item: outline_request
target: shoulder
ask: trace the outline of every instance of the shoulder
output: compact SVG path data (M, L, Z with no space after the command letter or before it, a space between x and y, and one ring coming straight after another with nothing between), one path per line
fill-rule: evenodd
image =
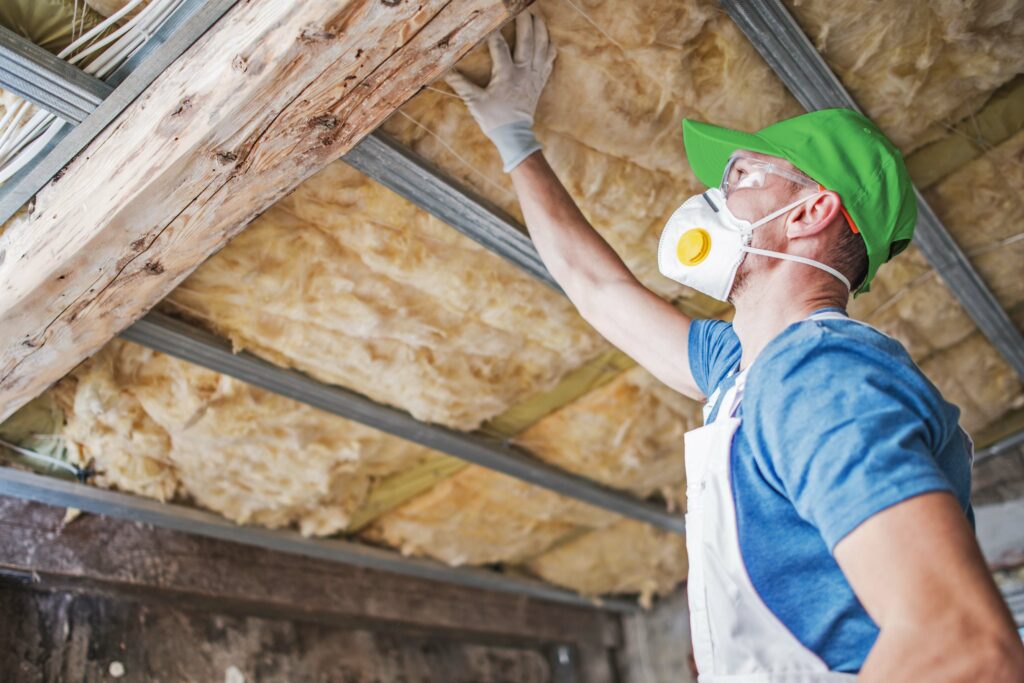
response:
M791 325L768 344L751 370L751 381L757 376L773 377L781 373L785 375L813 379L816 372L836 373L846 371L861 373L882 372L906 373L924 378L904 348L899 342L868 325L847 319L829 319L825 320L805 320Z
M730 322L710 319L692 321L689 334L688 349L690 368L696 383L705 396L709 396L714 390L738 363L742 354L740 342Z
M768 345L751 369L745 401L749 406L776 409L788 405L819 406L840 409L833 412L836 420L866 419L873 414L906 410L906 417L933 423L941 433L958 421L959 411L944 400L938 390L919 369L899 342L869 326L852 320L803 320L789 327Z

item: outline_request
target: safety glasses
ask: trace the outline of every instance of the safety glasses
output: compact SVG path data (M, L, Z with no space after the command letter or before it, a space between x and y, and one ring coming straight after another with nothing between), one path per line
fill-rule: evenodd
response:
M768 175L776 175L803 186L819 189L819 184L807 177L780 167L776 164L756 158L743 152L736 152L730 158L724 170L721 186L724 195L727 199L731 191L740 189L761 188L765 186Z

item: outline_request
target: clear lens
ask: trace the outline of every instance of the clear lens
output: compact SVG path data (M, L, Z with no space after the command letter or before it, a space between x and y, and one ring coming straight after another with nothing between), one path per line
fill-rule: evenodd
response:
M766 183L768 174L780 176L799 184L809 187L817 187L817 183L806 177L779 167L775 164L751 156L738 151L730 159L725 168L721 185L721 190L727 199L731 191L741 189L762 188Z

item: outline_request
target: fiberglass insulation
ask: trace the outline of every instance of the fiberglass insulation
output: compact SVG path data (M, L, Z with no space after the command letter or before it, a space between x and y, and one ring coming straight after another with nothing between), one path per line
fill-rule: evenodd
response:
M558 54L551 79L539 102L535 127L550 163L590 221L643 283L664 296L682 297L693 311L715 316L729 308L660 276L653 254L664 222L681 201L699 188L682 155L680 119L690 116L742 128L757 128L800 111L796 102L781 88L762 90L763 84L774 77L734 24L711 3L694 1L587 2L546 0L530 8L545 17ZM502 173L499 157L460 101L441 80L408 102L383 125L386 131L513 214L521 215L508 177ZM479 83L486 82L491 62L482 45L465 57L457 67ZM756 98L735 95L758 91Z
M468 430L542 391L607 347L559 295L338 161L301 185L183 283L164 305L205 324L254 353L409 411L421 419ZM657 273L655 250L663 222L682 200L699 189L684 158L679 119L691 117L750 131L802 111L731 21L711 0L643 1L542 0L533 7L547 19L560 56L537 113L537 131L552 165L586 215L644 283L699 315L722 315L728 308L674 284ZM276 526L296 524L306 533L325 534L342 529L374 479L419 463L428 451L180 362L116 341L57 388L70 410L66 435L79 459L94 456L104 473L100 483L165 499L178 492L234 520ZM545 579L586 592L664 592L686 575L681 539L472 465L377 520L364 534L367 539L456 564L519 563ZM885 2L793 0L793 11L867 111L907 152L981 106L990 91L1022 69L1020 3ZM548 462L638 494L679 489L683 478L681 433L698 419L694 406L635 369L537 423L517 439ZM883 268L870 294L856 300L850 311L903 341L948 397L962 406L967 428L983 427L1020 399L1020 384L915 249ZM384 125L386 131L513 214L521 215L497 155L459 101L440 80L411 100ZM1021 220L999 224L995 210L987 214L978 242L964 242L985 207L973 193L976 181L1019 200L1020 186L1000 186L999 166L1020 153L1002 145L986 171L980 160L942 183L931 198L1007 306L1019 306L1020 275L994 252L1012 245ZM478 47L459 66L478 82L485 82L490 60Z
M666 595L686 578L688 569L685 542L683 536L632 520L625 519L607 528L570 539L542 555L526 562L526 569L547 581L571 588L587 595L597 595L613 593L639 593L641 605L650 606L652 595Z
M700 404L667 387L641 367L635 367L536 423L513 440L545 461L613 487L626 489L642 498L658 492L673 505L680 500L685 479L682 444L684 432L700 426L702 420Z
M928 199L935 210L941 213L948 228L993 291L994 295L1020 329L1024 332L1024 131L1017 134L945 178L927 191Z
M682 504L684 479L682 432L699 425L699 405L662 385L643 369L636 367L546 417L514 439L516 443L533 451L538 457L560 467L642 496L659 491L673 508ZM469 467L427 492L378 518L365 534L367 539L401 548L407 554L427 555L451 563L520 562L547 549L552 543L579 527L600 528L616 518L599 510L478 467Z
M969 2L955 0L785 0L797 20L855 100L905 154L942 135L947 127L979 110L993 90L1024 70L1024 4L1017 0L984 0Z
M618 519L615 514L525 483L517 479L477 466L469 466L425 493L378 519L362 534L365 539L399 548L405 555L427 555L454 565L491 563L501 561L516 563L532 558L581 526L595 529L607 526Z
M55 392L64 409L66 424L63 433L71 461L83 465L93 458L99 475L96 484L166 500L180 494L235 521L274 527L296 524L305 535L328 535L342 530L377 478L416 464L432 453L428 449L315 409L208 370L126 342L114 341L57 385Z
M231 339L236 348L249 350L280 365L295 367L325 382L349 386L377 401L401 407L421 419L468 431L534 393L552 388L564 374L607 346L577 314L568 301L543 284L341 162L336 162L299 186L296 191L271 208L174 291L164 305L201 321Z

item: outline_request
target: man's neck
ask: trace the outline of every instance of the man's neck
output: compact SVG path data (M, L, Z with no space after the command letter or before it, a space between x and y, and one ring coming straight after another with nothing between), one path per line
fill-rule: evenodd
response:
M836 307L845 310L848 297L844 289L841 293L833 286L821 287L794 287L792 282L788 283L775 281L764 286L749 286L734 302L736 311L733 326L742 346L741 370L749 367L765 347L788 326L806 318L816 311L825 308Z

